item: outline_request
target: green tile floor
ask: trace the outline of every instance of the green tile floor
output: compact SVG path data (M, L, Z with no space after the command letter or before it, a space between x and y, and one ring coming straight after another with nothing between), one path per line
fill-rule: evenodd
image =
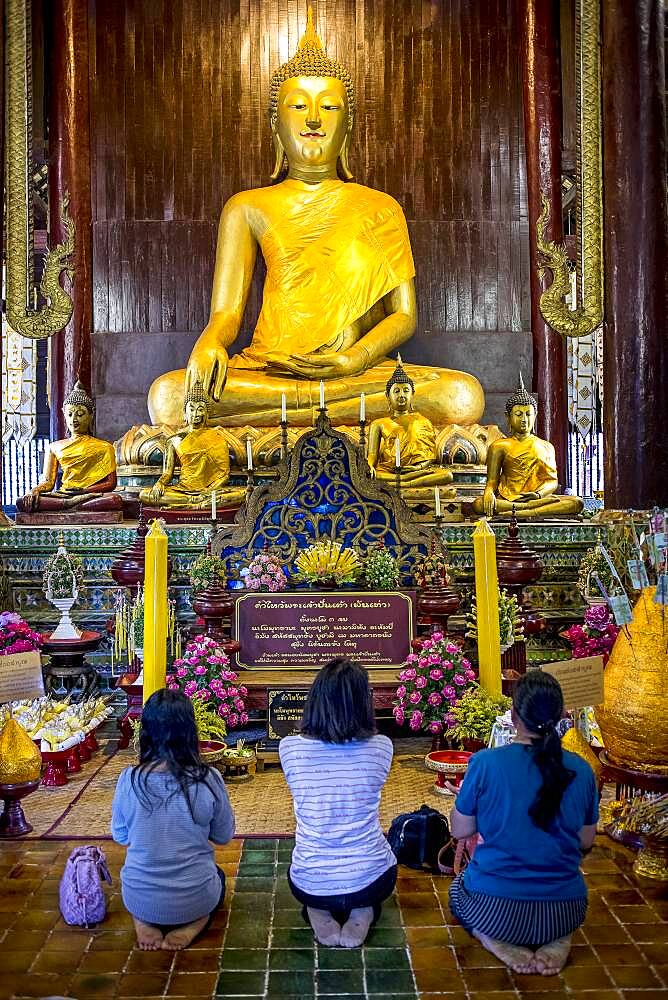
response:
M386 996L401 1000L416 1000L417 994L406 938L395 896L386 902L381 918L362 949L323 948L317 944L301 916L301 908L290 893L286 876L294 841L287 840L246 840L243 847L233 896L216 992L217 997L257 997L307 1000L318 997L334 1000L338 997L354 1000Z

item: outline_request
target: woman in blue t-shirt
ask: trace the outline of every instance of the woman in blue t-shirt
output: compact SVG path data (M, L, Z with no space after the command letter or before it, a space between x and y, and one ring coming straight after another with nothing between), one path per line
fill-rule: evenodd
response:
M481 944L517 973L556 975L567 961L572 933L584 922L587 906L587 890L580 869L581 857L593 844L598 816L598 794L595 777L589 765L577 755L562 750L556 727L563 714L563 698L560 686L552 676L537 669L520 678L513 695L512 718L517 734L512 745L481 751L472 758L451 816L451 832L458 839L480 834L482 840L465 872L453 880L449 900L452 913Z

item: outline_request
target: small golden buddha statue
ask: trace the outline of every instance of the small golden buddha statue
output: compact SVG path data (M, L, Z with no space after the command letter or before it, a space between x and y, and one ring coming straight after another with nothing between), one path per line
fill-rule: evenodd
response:
M356 424L360 392L365 392L369 420L386 413L385 385L394 367L387 357L412 336L416 327L415 272L405 217L398 203L385 193L352 182L348 158L355 108L355 94L349 70L326 54L313 26L310 7L306 31L294 56L276 70L271 80L270 121L275 151L274 185L236 193L224 206L220 221L209 322L193 348L186 371L172 371L154 381L147 402L153 424L178 426L185 393L198 381L212 400L211 421L224 426L276 426L281 418L281 400L285 396L288 422L297 426L313 426L318 405L320 379L325 382L328 413L334 424ZM484 394L479 381L468 373L408 365L419 411L438 425L476 423L484 411ZM259 248L266 263L262 308L250 345L235 356L227 354L238 336Z
M431 421L413 409L414 383L405 370L399 354L395 370L387 382L385 392L390 414L372 421L369 430L367 459L372 475L379 479L396 481L398 475L402 486L415 487L446 486L452 482L452 472L440 465L436 451L436 433ZM447 490L445 494L447 498L454 495L454 490ZM397 469L397 449L401 466Z
M494 515L515 512L518 518L571 515L579 514L583 508L583 501L575 496L556 495L558 485L555 450L552 444L536 436L533 431L537 414L537 399L526 390L520 372L518 389L506 402L506 412L510 434L493 442L488 451L486 486L482 497L475 500L473 508L476 513L490 517Z
M186 428L167 440L162 474L156 483L140 492L139 499L147 506L171 509L186 509L207 510L211 507L212 493L216 491L218 501L233 505L243 501L245 494L245 488L228 487L230 468L228 443L222 430L209 424L209 402L200 382L196 382L186 398L184 409Z
M24 514L86 512L122 512L123 504L121 496L113 492L117 484L115 451L112 444L91 435L95 406L93 399L88 394L78 380L63 404L63 413L69 437L49 444L45 454L42 481L35 486L31 492L17 501L17 510ZM60 485L56 485L60 473Z

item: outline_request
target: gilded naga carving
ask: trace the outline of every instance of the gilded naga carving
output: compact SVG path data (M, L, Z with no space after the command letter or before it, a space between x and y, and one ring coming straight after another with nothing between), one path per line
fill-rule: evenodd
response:
M48 251L39 290L47 305L35 309L31 303L34 285L32 203L32 140L30 58L30 2L23 0L7 0L6 73L6 172L7 261L6 268L7 317L10 328L29 339L41 339L49 337L63 329L72 317L73 302L59 283L63 270L73 279L73 270L66 262L74 252L75 226L68 213L68 198L63 200L62 217L66 239Z
M579 304L575 310L569 310L565 300L571 289L567 255L564 246L547 240L545 235L549 217L549 203L542 192L542 210L537 223L537 242L541 278L547 268L552 272L553 281L540 298L540 310L546 322L557 332L566 337L578 337L591 334L603 321L603 233L602 210L601 118L599 31L600 12L599 4L588 0L577 0L576 23L578 27L576 63L578 67L577 106L578 128L577 204L578 262Z

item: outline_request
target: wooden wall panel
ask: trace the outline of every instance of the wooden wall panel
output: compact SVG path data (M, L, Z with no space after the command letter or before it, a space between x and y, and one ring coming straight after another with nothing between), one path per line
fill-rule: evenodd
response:
M199 331L206 322L218 215L225 200L240 189L267 184L272 161L267 115L270 73L293 53L305 24L306 0L90 0L91 108L95 261L94 330L150 332ZM315 4L317 27L330 53L348 64L355 76L358 101L352 164L357 180L392 193L403 206L410 223L418 276L420 337L431 338L464 331L525 331L529 329L526 204L519 49L514 0L320 0ZM247 336L257 310L260 284L257 277L244 327Z

